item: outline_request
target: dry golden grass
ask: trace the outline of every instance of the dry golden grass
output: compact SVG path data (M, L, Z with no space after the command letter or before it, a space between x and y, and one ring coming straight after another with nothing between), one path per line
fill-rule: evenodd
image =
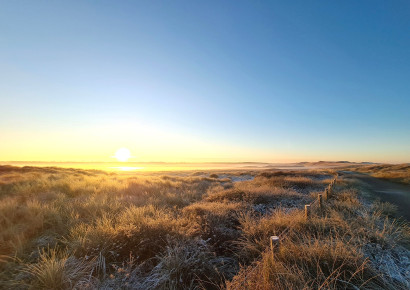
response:
M329 201L324 210L315 212L307 221L302 210L287 211L280 209L261 217L243 216L241 222L243 235L238 244L238 251L244 264L252 265L243 267L235 278L226 284L228 289L352 289L406 289L410 281L404 265L400 278L402 283L398 283L385 274L377 271L376 263L377 257L370 260L364 255L362 250L364 245L380 245L392 249L403 239L409 240L408 225L399 225L394 221L384 217L379 210L370 210L361 205L358 199L358 191L351 189L347 189L338 193L333 200ZM290 225L290 232L281 242L279 249L273 256L269 249L269 236L274 235L279 235ZM403 249L407 256L410 254Z
M85 262L69 255L67 251L63 250L53 249L47 248L49 249L42 249L39 254L39 258L37 263L27 265L23 271L27 273L32 277L29 286L39 289L80 289L94 288L96 284L93 284L93 278L90 274L95 267L93 261Z
M410 233L408 226L393 221L388 217L395 208L387 204L375 204L371 207L364 206L359 197L359 192L346 181L340 180L334 196L322 211L314 211L310 219L305 219L303 209L304 203L309 203L331 182L332 172L309 171L225 172L211 172L126 175L84 170L28 167L22 168L0 166L0 288L43 289L115 288L130 289L218 289L225 287L232 289L266 289L384 287L398 289L410 281L410 277L394 268L395 261L390 261L389 267L378 264L380 254L387 259L396 255L401 243L409 241ZM269 251L269 236L278 235L290 226L289 235L272 261ZM396 280L389 279L386 273L396 273ZM405 250L400 255L410 255Z
M326 239L325 237L321 237L321 239L309 240L310 237L304 237L300 237L307 239L305 243L296 243L293 241L287 241L283 243L279 251L272 256L269 252L262 253L262 259L251 266L242 269L239 273L232 281L227 283L227 289L349 289L353 288L374 289L386 285L377 275L377 271L371 268L368 262L360 253L357 248L339 240Z
M355 170L361 172L368 173L375 177L380 178L387 179L398 182L406 184L410 184L410 164L383 164L379 165L373 165L350 168L351 170Z

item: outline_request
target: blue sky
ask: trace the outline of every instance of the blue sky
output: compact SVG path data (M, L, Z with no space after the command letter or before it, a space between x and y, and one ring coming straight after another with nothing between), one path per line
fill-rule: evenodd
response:
M410 3L406 1L216 1L3 1L0 5L0 136L0 160L108 160L116 148L127 147L140 161L273 161L336 160L410 162Z

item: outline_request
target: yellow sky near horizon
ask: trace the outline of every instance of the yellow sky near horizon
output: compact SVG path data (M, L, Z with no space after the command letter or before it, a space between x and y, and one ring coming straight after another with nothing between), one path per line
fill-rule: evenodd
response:
M383 155L378 154L377 148L359 148L338 146L334 148L322 147L305 142L300 146L303 141L297 142L277 142L281 145L270 145L263 147L253 145L251 140L240 140L236 142L227 142L205 136L200 132L183 132L171 127L157 126L129 120L105 120L104 122L91 121L87 123L75 126L69 124L58 129L45 127L41 130L20 129L16 130L10 128L2 132L4 142L0 142L0 161L35 161L58 162L107 162L116 161L113 155L118 149L124 147L129 149L133 157L127 161L132 162L244 162L248 161L281 163L292 162L327 160L331 161L344 160L359 162L365 161L395 163L407 162L405 152L395 151L388 151Z
M2 134L8 142L2 142L0 146L0 161L36 161L59 162L115 162L114 154L119 148L124 147L129 149L133 157L127 161L132 162L243 162L247 161L262 162L275 162L279 163L308 161L331 160L345 160L359 162L366 161L396 163L407 162L401 152L391 152L387 155L375 157L377 153L371 148L354 152L347 150L338 152L338 154L324 150L321 148L315 149L306 144L305 149L294 150L292 143L286 147L261 148L257 149L244 145L219 142L185 134L161 130L154 127L137 125L118 126L114 124L110 126L85 127L74 130L63 130L56 132L41 131L31 132L18 132L9 131Z

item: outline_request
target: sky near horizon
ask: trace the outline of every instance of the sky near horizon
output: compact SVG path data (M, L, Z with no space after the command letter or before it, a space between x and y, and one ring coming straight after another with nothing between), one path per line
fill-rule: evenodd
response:
M131 161L222 161L249 161L282 162L328 160L372 161L397 163L410 161L410 1L369 1L10 1L1 1L0 6L0 161L110 161L117 148L127 147L134 157Z

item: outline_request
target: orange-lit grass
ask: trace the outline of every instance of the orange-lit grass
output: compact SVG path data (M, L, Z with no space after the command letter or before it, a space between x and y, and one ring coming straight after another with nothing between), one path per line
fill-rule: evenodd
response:
M367 263L362 249L363 245L381 245L388 249L406 236L406 228L384 218L385 211L365 208L358 199L358 192L345 186L343 180L338 182L338 192L321 213L314 212L309 222L304 218L302 207L330 182L329 172L266 172L257 176L252 180L233 183L229 176L240 177L240 173L219 172L212 175L208 173L186 174L125 175L91 171L28 168L7 170L0 169L0 208L0 240L4 246L0 248L3 272L0 276L0 287L8 288L19 283L33 287L66 288L79 287L189 289L201 287L218 289L227 280L229 287L241 289L244 275L251 278L254 272L266 279L246 279L255 289L284 288L314 287L339 288L349 284L360 287L370 275L381 273ZM273 263L266 252L270 235L280 234L287 226L291 226L290 237ZM375 284L363 284L389 286L391 281L383 278ZM2 258L14 254L16 259ZM240 262L244 266L238 274Z
M380 178L387 179L406 184L410 184L410 164L383 164L363 166L349 168L349 170L356 170L356 171L368 173L375 177Z

